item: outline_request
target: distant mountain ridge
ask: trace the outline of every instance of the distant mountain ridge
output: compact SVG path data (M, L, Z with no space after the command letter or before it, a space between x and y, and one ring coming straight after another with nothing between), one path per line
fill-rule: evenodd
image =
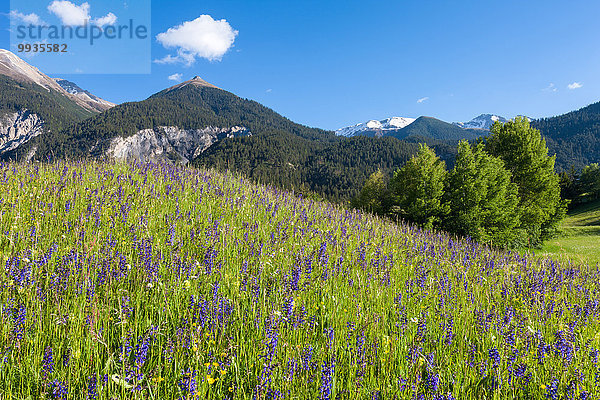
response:
M413 123L417 119L402 117L393 117L382 120L371 120L364 123L360 123L352 126L342 128L335 131L336 135L340 136L349 137L361 135L364 136L384 136L386 131L399 130Z
M54 90L61 93L63 90L53 79L42 73L37 68L30 65L8 50L0 49L0 74L11 78L17 81L31 83L35 84L47 90Z
M450 124L440 120L430 117L423 116L418 118L393 117L379 121L373 120L363 123L339 129L335 132L337 136L350 137L356 136L379 137L389 136L402 140L418 137L426 139L456 141L463 139L472 140L486 133L479 130L468 128L464 128L455 124Z
M81 88L76 84L72 82L65 79L59 78L53 78L53 80L61 86L65 91L74 96L78 98L94 108L99 112L104 111L110 108L115 106L116 104L105 100L93 94L88 91Z
M486 133L481 132L473 132L473 130L489 131L494 122L498 121L502 122L506 122L507 118L492 114L483 114L467 122L457 122L450 124L461 129L466 130L466 132L459 131L447 126L448 123L434 118L425 116L418 118L394 117L381 120L372 120L354 125L341 128L335 131L336 135L345 137L362 136L375 137L390 136L402 139L408 137L417 135L437 139L441 139L444 137L451 137L449 140L466 139L473 139ZM430 120L421 120L417 127L409 128L410 126L421 118L430 118ZM435 129L442 129L439 132Z
M489 131L491 127L494 123L498 121L504 123L508 121L506 118L497 115L491 114L482 114L478 116L467 122L455 122L454 125L458 126L464 129L480 129Z
M473 140L488 133L485 131L474 129L465 129L432 117L427 117L423 116L418 118L415 122L404 128L392 136L401 139L405 139L413 137L420 138L426 138L451 142L457 142L463 139L469 140Z
M121 104L62 131L54 146L40 148L41 154L52 154L63 157L107 156L113 141L119 138L126 138L140 134L139 138L150 137L147 130L152 130L163 138L157 141L167 144L166 137L159 128L165 127L175 132L180 132L176 136L182 141L187 132L197 138L208 137L194 132L214 129L224 132L237 128L222 137L229 139L238 135L248 136L250 134L272 131L282 131L306 139L325 139L329 134L325 131L296 124L256 102L240 98L205 81L198 77L194 78L163 90L142 101ZM165 162L174 158L168 154L167 148L153 150L153 160L159 160L158 155L162 154ZM197 148L204 149L208 147L206 141L196 142ZM111 154L142 154L138 151L123 151ZM187 146L186 154L197 154ZM210 144L214 143L214 138L210 138ZM215 138L222 138L219 133ZM188 157L174 157L183 159Z

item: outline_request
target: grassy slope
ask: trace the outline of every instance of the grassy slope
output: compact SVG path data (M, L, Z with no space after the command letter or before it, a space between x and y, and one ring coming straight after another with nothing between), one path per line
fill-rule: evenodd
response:
M68 398L59 394L65 387L71 399L399 399L520 399L573 398L575 392L588 391L597 399L600 389L595 383L596 362L590 354L600 346L599 272L546 260L496 252L476 244L386 221L362 213L296 197L289 193L251 184L235 177L195 169L156 165L58 164L0 164L0 259L6 264L0 271L0 399Z
M561 257L592 264L600 263L600 200L578 208L569 213L562 226L564 234L559 237L546 242L542 250L541 254L550 256Z

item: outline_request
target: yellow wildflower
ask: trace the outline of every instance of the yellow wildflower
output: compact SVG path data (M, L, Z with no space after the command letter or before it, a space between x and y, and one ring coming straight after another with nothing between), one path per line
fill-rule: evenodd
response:
M217 380L213 378L209 375L206 376L208 377L206 377L209 384L211 385L215 383L216 381Z

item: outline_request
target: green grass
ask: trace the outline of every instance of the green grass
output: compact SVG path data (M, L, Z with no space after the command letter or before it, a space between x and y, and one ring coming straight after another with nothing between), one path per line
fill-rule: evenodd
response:
M556 258L573 260L577 262L588 263L592 265L600 263L600 201L596 201L582 206L570 212L562 225L562 234L558 237L550 240L545 243L539 254L545 256L551 256Z
M33 399L185 399L288 399L423 399L428 400L579 399L599 397L597 351L600 347L600 271L592 268L493 250L480 244L376 218L371 215L254 184L233 175L175 166L61 162L56 164L0 164L0 400Z

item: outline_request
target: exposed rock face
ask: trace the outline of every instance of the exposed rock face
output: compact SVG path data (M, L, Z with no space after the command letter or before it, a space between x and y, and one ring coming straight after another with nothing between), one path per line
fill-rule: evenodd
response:
M161 162L165 161L185 164L191 161L217 141L227 138L250 135L249 131L243 127L222 128L210 127L186 130L171 126L163 126L152 129L145 129L128 138L118 137L113 139L107 152L107 156L120 160L134 160L144 162Z
M43 133L44 121L37 115L25 109L23 109L18 112L10 112L0 116L0 154L13 150L33 138Z

